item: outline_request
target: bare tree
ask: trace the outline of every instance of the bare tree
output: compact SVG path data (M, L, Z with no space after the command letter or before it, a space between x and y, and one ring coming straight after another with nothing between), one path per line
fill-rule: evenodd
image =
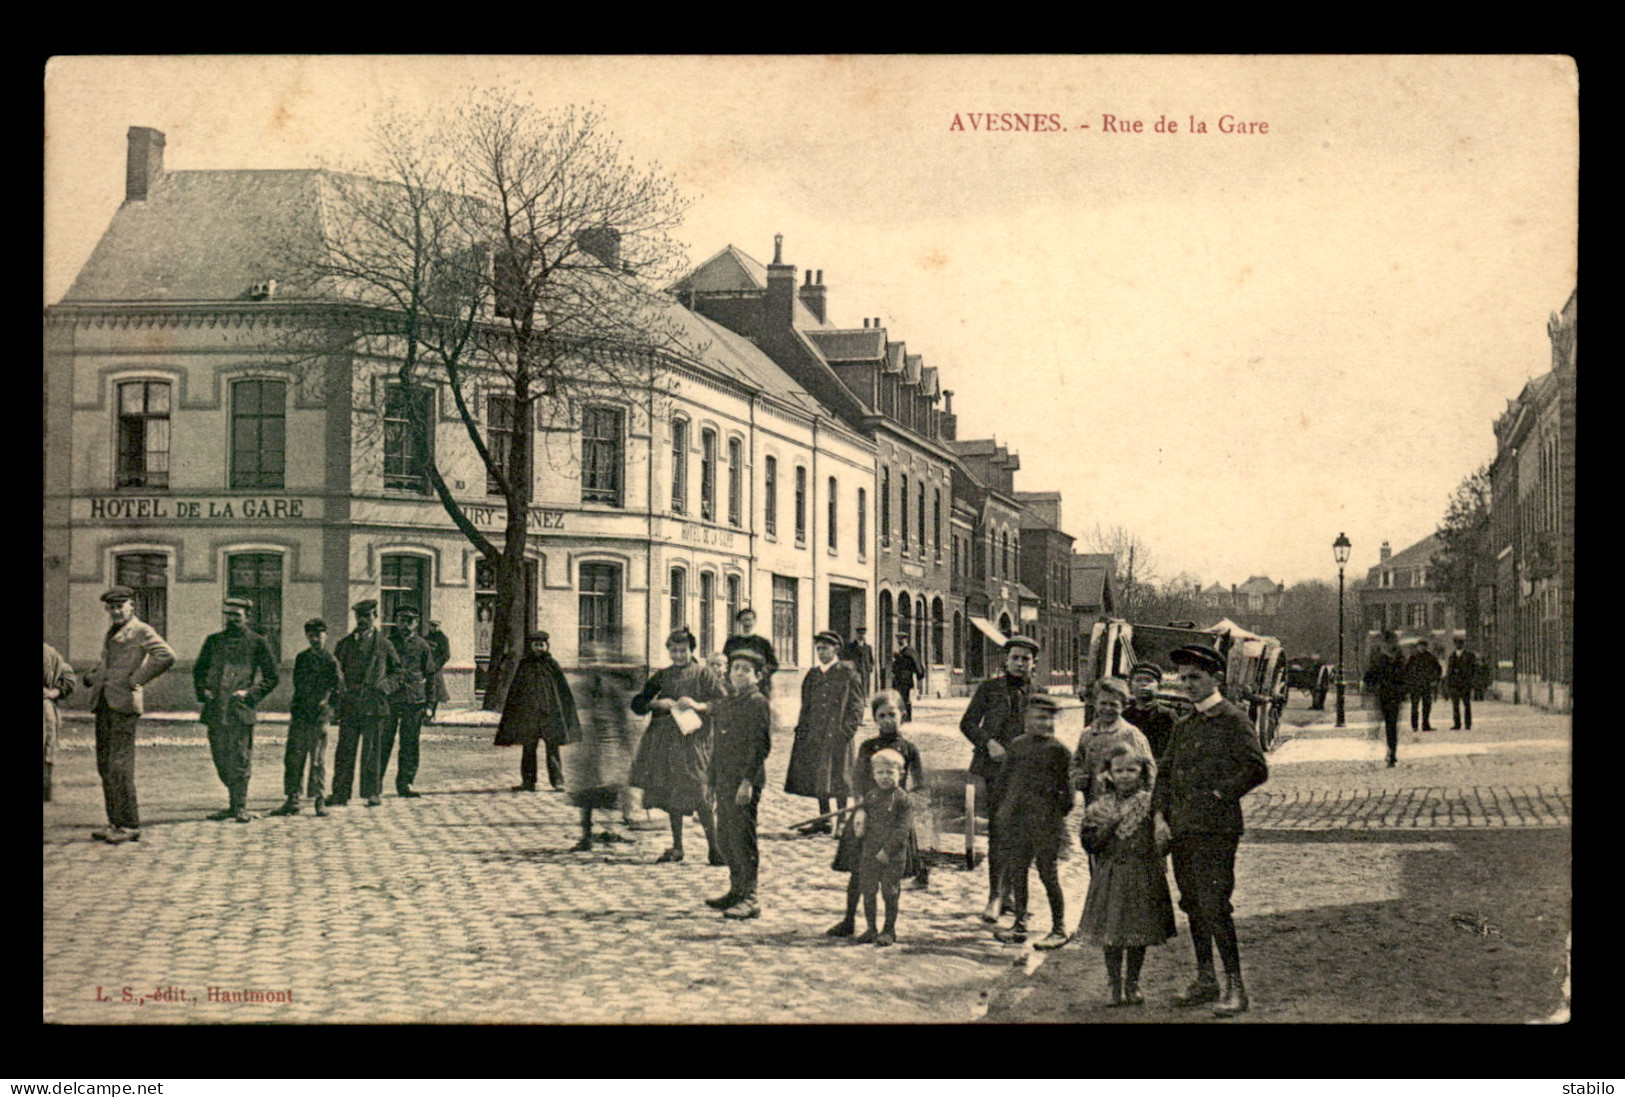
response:
M1481 466L1461 481L1451 498L1444 516L1436 532L1442 544L1430 561L1430 582L1434 588L1451 595L1469 636L1479 636L1479 585L1487 566L1483 558L1489 526L1493 488L1487 466Z
M1104 526L1098 523L1082 539L1089 552L1114 554L1113 584L1121 612L1125 618L1134 619L1141 610L1137 607L1156 596L1157 558L1138 535L1120 525Z
M385 121L376 128L374 153L362 173L331 176L322 234L297 260L305 274L360 307L306 335L306 353L332 354L342 342L358 360L388 361L394 384L382 402L368 396L366 370L356 370L357 434L383 438L385 482L418 478L489 565L496 594L486 708L501 708L532 614L524 567L536 484L537 431L575 429L584 406L609 396L649 412L667 390L660 364L700 353L662 289L681 269L683 253L671 235L687 205L658 166L638 167L593 112L570 107L544 112L502 91L471 94L448 116ZM447 455L435 452L433 403L414 396L432 383L447 392L488 491L506 503L500 541L481 530L446 480Z

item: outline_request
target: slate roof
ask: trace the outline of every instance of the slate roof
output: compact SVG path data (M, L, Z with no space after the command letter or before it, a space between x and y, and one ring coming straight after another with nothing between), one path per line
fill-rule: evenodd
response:
M881 328L837 329L814 329L807 333L825 359L832 362L863 361L875 361L883 357L885 352L885 330Z
M939 371L937 367L924 367L921 372L920 387L920 394L929 398L933 398L939 396Z
M700 264L669 288L675 293L693 291L697 293L760 290L766 289L766 266L734 246L730 244Z
M1074 558L1071 576L1073 605L1105 607L1104 595L1110 571L1109 567L1096 564L1081 564Z
M1238 593L1243 594L1272 594L1278 592L1278 585L1266 576L1251 576L1243 583L1238 586Z
M1437 534L1432 534L1400 552L1392 555L1388 561L1380 563L1371 568L1368 573L1372 578L1375 586L1375 578L1385 569L1428 567L1434 554L1440 551L1442 543Z

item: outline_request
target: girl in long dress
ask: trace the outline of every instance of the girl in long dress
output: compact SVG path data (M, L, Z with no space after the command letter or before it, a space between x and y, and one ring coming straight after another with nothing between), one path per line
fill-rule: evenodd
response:
M715 841L714 816L707 785L711 746L708 714L713 703L728 695L724 685L709 668L694 659L697 640L687 628L680 628L669 635L666 646L671 665L656 672L630 704L632 713L652 716L632 765L630 784L643 790L643 806L668 811L673 845L658 857L656 863L672 863L684 860L683 825L685 815L697 814L707 838L710 865L725 864ZM699 728L685 734L676 721L680 712L686 720L698 717Z

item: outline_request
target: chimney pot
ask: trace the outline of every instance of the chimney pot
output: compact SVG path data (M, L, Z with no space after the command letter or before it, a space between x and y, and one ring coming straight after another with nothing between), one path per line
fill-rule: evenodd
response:
M143 201L147 199L151 186L163 173L163 154L165 139L163 132L148 127L132 126L127 133L127 162L126 201Z
M809 287L813 284L813 271L809 269L806 273L804 284Z
M782 264L782 249L783 235L780 233L774 235L774 256L773 263L776 265Z
M816 283L820 285L824 284L823 283L822 276L822 271L821 269L817 271Z

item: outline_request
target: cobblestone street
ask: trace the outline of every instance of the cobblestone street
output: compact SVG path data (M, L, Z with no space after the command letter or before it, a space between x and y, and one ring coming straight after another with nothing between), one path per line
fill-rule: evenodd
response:
M790 746L789 721L775 739L762 811L762 918L741 924L724 921L700 901L726 889L726 869L705 866L703 835L690 823L686 863L651 864L668 843L663 813L652 813L630 842L589 853L566 852L577 836L574 810L558 794L515 795L518 751L496 749L476 714L463 725L426 729L420 800L335 809L329 818L262 819L248 826L202 821L223 799L196 723L158 718L143 722L137 768L144 826L141 842L112 847L88 838L103 819L88 722L69 722L57 768L57 798L44 809L44 1019L61 1023L410 1022L632 1023L645 1022L959 1022L980 1017L1000 982L1035 968L1043 954L994 941L977 917L986 892L985 868L963 871L963 837L944 831L940 857L927 891L904 891L895 948L862 947L823 936L841 912L846 876L828 869L834 842L790 835L787 825L814 814L811 802L779 793ZM1330 729L1330 714L1289 709L1286 742L1271 755L1271 781L1245 800L1252 839L1273 831L1430 830L1565 826L1569 823L1568 719L1486 703L1477 730L1404 738L1399 768L1388 770L1354 712L1347 730ZM1370 844L1347 852L1336 874L1313 871L1313 860L1339 854L1322 844L1267 846L1240 861L1238 886L1253 910L1383 898L1389 854ZM963 767L970 753L956 726L964 700L924 701L906 731L933 768ZM260 811L280 802L282 728L268 721L258 731L252 803ZM1080 854L1062 865L1070 920L1078 917L1088 872ZM291 1002L209 1002L209 989L291 992ZM1082 710L1063 712L1061 739L1074 743Z

